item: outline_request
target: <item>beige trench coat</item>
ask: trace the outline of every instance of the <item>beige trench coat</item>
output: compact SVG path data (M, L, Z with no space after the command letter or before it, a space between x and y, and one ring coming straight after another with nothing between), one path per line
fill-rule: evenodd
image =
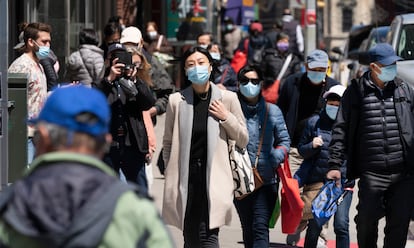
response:
M233 92L225 90L221 90L211 82L211 102L220 98L229 111L228 119L222 122L209 115L207 126L208 133L207 142L207 191L209 206L209 225L210 229L216 228L230 224L233 201L233 181L229 158L227 140L228 138L236 141L237 146L244 147L248 144L248 135L244 117L237 95ZM183 230L185 213L187 201L189 164L193 116L193 90L191 86L182 91L170 95L166 112L165 131L163 141L163 157L166 165L165 176L164 194L162 214L166 224L172 225Z

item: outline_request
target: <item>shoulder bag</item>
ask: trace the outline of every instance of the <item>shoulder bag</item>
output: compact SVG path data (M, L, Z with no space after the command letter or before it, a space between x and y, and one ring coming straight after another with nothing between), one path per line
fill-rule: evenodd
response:
M265 103L266 107L266 110L264 120L262 126L262 130L260 138L258 150L256 154L255 165L254 163L253 170L255 185L255 191L263 185L263 180L260 175L258 169L257 171L257 167L262 146L267 120L268 115L269 107L267 103Z
M247 149L241 149L237 147L234 140L228 140L229 152L230 164L232 172L234 185L234 195L237 199L241 199L251 193L255 188L253 173L250 158Z

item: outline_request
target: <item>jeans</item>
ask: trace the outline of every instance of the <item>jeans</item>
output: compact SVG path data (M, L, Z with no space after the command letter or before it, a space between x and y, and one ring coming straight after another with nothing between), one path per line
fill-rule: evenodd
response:
M127 146L119 150L117 147L111 147L109 154L106 155L104 159L105 162L118 173L120 169L121 169L127 181L131 181L139 185L143 192L148 193L148 185L145 172L145 154L139 152L137 148Z
M28 138L27 149L27 167L30 167L30 165L34 159L35 153L35 146L33 142L33 138L31 137Z
M357 207L357 215L355 218L357 233L358 246L361 248L376 248L378 236L378 223L381 218L385 216L386 223L384 230L384 248L404 248L406 243L409 224L412 211L414 204L414 176L405 173L383 174L372 172L363 172L359 181L359 190L358 194L359 200Z
M244 247L248 248L255 247L257 248L262 247L269 247L269 221L271 217L277 198L278 184L273 184L271 185L265 185L260 188L241 200L234 199L234 203L236 208L241 222L243 234Z
M339 206L334 216L334 231L336 235L336 248L349 248L350 244L349 231L349 209L351 205L352 199L352 191L349 191L345 196L342 202ZM317 248L318 239L322 230L322 226L319 226L313 218L308 221L308 225L306 233L305 240L304 248Z
M196 160L190 161L189 176L188 193L187 204L184 222L184 228L183 232L184 240L184 248L219 248L219 240L218 238L219 228L209 229L209 211L207 195L206 178L206 166L205 161L198 159Z

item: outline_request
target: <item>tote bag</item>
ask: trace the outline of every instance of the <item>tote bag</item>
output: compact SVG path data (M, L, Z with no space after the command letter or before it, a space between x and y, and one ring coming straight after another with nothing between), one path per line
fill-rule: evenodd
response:
M250 158L246 149L241 149L236 146L234 140L228 140L229 148L229 152L230 164L232 172L234 185L234 195L237 199L241 199L249 194L254 191L255 187L255 183Z
M286 234L290 234L295 233L296 229L299 225L302 218L302 213L304 206L304 204L301 198L300 193L298 182L296 179L292 178L291 174L290 169L287 153L285 153L285 160L283 166L278 166L277 171L278 175L281 180L282 184L281 197L281 220L282 232Z

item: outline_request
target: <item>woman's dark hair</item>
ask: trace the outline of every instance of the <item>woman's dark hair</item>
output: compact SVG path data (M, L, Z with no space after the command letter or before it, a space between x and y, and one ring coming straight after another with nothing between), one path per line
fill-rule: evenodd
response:
M212 43L208 45L207 50L209 50L215 45L218 47L220 55L221 54L223 54L223 49L221 44L217 42L212 42Z
M108 19L108 23L114 22L112 23L120 23L121 17L122 16L112 16Z
M84 44L97 45L99 44L98 36L96 31L92 29L84 29L80 31L79 36L79 43L80 45Z
M289 39L289 37L287 33L281 32L279 33L278 33L276 37L276 41L278 41L282 39L287 39L285 38Z
M110 22L106 24L104 28L104 36L105 38L110 36L118 32L120 35L121 33L121 26L119 22Z
M185 51L181 59L181 75L183 75L182 79L182 87L184 88L190 85L191 85L191 81L188 80L186 75L185 68L185 63L188 57L197 52L199 52L203 54L208 58L209 62L213 67L213 71L214 70L214 66L213 59L210 54L208 50L198 46L194 46Z
M262 74L260 68L253 66L247 65L243 67L242 67L238 73L237 77L238 81L241 81L246 78L245 75L247 73L251 71L253 71L257 73L259 79L263 80Z

